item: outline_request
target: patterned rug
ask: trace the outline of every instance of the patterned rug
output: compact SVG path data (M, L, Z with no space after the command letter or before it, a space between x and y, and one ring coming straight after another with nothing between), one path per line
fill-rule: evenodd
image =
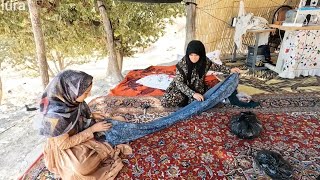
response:
M271 70L258 70L254 72L250 70L247 73L241 74L239 84L258 89L269 93L278 94L284 93L289 91L290 92L320 92L320 76L313 76L303 77L305 76L296 77L293 79L287 79L279 77L277 73ZM233 65L232 63L227 65L230 68L234 67L238 67L243 70L248 70L249 67L245 65Z
M287 92L293 92L297 93L306 92L320 92L320 77L298 77L294 79L285 79L278 77L269 78L265 79L258 76L251 75L247 76L248 75L242 75L239 83L246 86L255 88L266 92L275 94L279 94ZM268 71L266 71L265 74L268 74Z
M172 127L145 137L131 143L130 144L134 150L134 154L128 157L125 161L126 165L119 175L117 179L172 179L176 178L183 179L270 179L261 171L257 167L253 160L253 158L258 150L262 149L266 149L278 152L294 167L294 179L307 179L314 180L320 173L320 131L319 120L312 115L298 115L259 113L258 116L265 128L263 132L259 138L252 140L241 140L230 134L228 127L228 121L233 113L215 113L209 112L196 117L191 120L176 124ZM37 179L54 179L53 175L47 171L41 159L30 174L36 175ZM24 179L33 179L33 177L27 177Z
M176 71L176 67L177 66L174 65L170 66L151 66L145 69L131 70L119 84L114 88L110 90L109 95L110 96L159 96L163 95L164 91L164 90L152 88L150 87L144 86L136 82L140 79L147 76L157 74L166 74L171 76L175 76ZM205 77L205 81L208 86L211 87L218 83L219 81L216 77L212 75L209 75Z
M254 99L261 102L261 106L252 110L257 114L263 125L264 129L260 137L253 140L241 140L231 134L228 127L228 122L231 117L241 111L247 110L226 105L222 105L168 128L158 132L139 139L130 143L135 153L124 160L126 164L116 179L236 179L271 179L256 167L253 158L259 149L266 149L278 152L294 167L294 179L314 180L320 173L320 139L319 104L319 94L303 93L300 94L270 95L262 95L254 96ZM127 98L115 97L100 97L89 103L92 108L106 112L122 115L129 121L138 122L145 122L155 118L164 116L174 111L174 109L162 109L158 108L159 99L152 97ZM55 179L53 175L45 168L42 157L40 157L22 179ZM151 106L145 114L142 105L148 102ZM136 117L124 115L130 111L137 113Z
M89 104L93 111L105 113L107 113L113 116L122 116L126 121L133 122L147 122L155 119L160 117L164 117L177 110L177 108L163 108L160 103L160 97L151 97L146 96L142 97L115 97L106 96L93 99ZM290 93L286 94L275 94L271 95L265 94L254 95L253 98L256 101L260 102L260 106L250 110L256 112L274 112L272 113L281 112L319 112L320 108L320 93L305 93L299 94ZM237 112L246 111L247 109L221 103L211 110L213 112ZM151 107L147 109L142 108L146 105Z
M252 70L240 75L240 80L239 84L249 87L253 87L268 93L277 94L281 94L287 92L293 92L297 93L304 92L320 92L320 76L310 76L306 77L304 76L296 77L293 79L288 79L279 77L277 73L271 70L258 70L253 72ZM249 69L248 65L243 64L243 61L238 61L236 64L226 61L228 67L230 68L237 67L245 71Z
M256 71L254 72L250 71L241 75L239 84L245 86L254 88L266 92L264 93L280 94L288 92L293 92L297 93L306 92L320 92L320 77L315 76L313 77L297 77L294 79L286 79L278 77L276 73L270 70L263 70L261 71ZM136 81L143 77L153 74L162 74L175 75L175 66L151 66L145 69L135 70L130 71L126 76L124 80L119 83L115 88L111 90L109 95L116 96L143 96L147 95L152 96L161 96L164 92L163 90L147 87L140 84L136 83ZM211 87L219 82L214 76L206 76L206 84ZM240 66L240 68L244 70L249 68L246 66ZM256 92L251 93L256 95Z
M266 149L278 152L294 167L294 179L307 179L314 180L320 173L320 131L319 120L311 115L297 115L265 113L258 113L258 118L263 122L264 130L260 137L253 140L241 140L232 135L229 131L228 125L228 121L234 113L215 113L209 112L196 117L191 120L179 123L169 128L129 143L136 152L126 160L127 164L118 177L118 179L269 179L256 165L253 160L257 150Z

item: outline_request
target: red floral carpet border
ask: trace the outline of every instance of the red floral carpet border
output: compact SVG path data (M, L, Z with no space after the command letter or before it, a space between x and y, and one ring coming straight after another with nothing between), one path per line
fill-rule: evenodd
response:
M319 120L311 115L297 115L293 116L287 114L259 113L258 116L263 123L264 129L260 137L253 140L241 140L230 133L228 126L228 122L233 113L221 112L223 113L216 113L210 112L195 117L191 120L179 123L169 128L137 140L130 144L135 151L133 155L127 160L127 164L118 177L121 179L222 179L269 179L266 175L258 169L253 160L257 150L264 149L272 150L280 153L294 168L294 179L315 179L320 173L320 131Z
M120 116L124 117L127 121L134 122L148 122L160 117L164 117L173 112L177 110L177 108L163 108L160 103L160 97L143 96L141 97L115 97L106 96L97 98L90 102L89 106L91 107L93 111L101 112L110 114L113 116ZM298 94L290 93L285 94L264 94L252 96L254 100L260 102L260 106L250 110L254 112L270 112L274 113L279 112L320 112L320 95L313 93L302 93ZM211 112L236 112L247 111L248 109L238 107L230 105L226 105L221 103L214 108L208 111ZM143 106L148 103L151 107L144 111Z
M135 153L124 160L126 164L117 179L249 179L270 179L254 163L253 158L258 150L266 149L278 152L294 167L294 179L314 180L320 173L320 132L319 109L319 96L315 94L288 94L284 95L267 95L253 96L261 102L261 106L252 110L256 112L263 125L264 129L260 137L253 140L242 140L229 133L228 122L232 115L244 110L248 110L225 105L221 105L207 112L201 114L183 122L178 123L171 127L139 139L130 143ZM89 106L111 113L123 115L125 110L138 113L140 117L125 117L129 121L135 121L144 116L143 121L149 121L152 117L161 117L174 111L174 109L162 109L158 105L158 98L143 97L135 98L96 98ZM46 169L41 157L29 170L24 179L54 179L53 175ZM144 102L154 105L144 114L141 106ZM150 114L150 119L144 117Z
M294 179L308 179L313 180L320 175L320 129L319 120L313 115L292 115L281 113L258 113L258 117L263 123L264 129L260 137L253 140L242 140L236 137L229 132L228 123L230 117L236 113L221 112L219 113L212 112L204 113L187 121L181 122L169 128L137 140L130 144L134 150L134 154L128 157L125 161L126 165L118 176L117 179L270 179L261 171L257 167L253 160L257 150L266 149L278 152L294 167ZM30 176L24 179L54 179L54 176L46 170L41 159L29 173Z

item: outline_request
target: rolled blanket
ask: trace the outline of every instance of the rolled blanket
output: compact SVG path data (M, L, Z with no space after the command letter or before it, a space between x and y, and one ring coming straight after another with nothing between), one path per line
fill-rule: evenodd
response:
M224 99L229 97L236 89L238 85L239 79L239 74L232 74L223 81L213 87L207 91L204 95L205 100L201 102L202 101L194 101L188 105L184 107L166 117L160 118L154 121L146 123L131 123L107 119L108 122L112 123L112 128L105 132L106 140L109 144L115 145L124 143L132 141L152 133L159 131L172 125L180 121L185 120L189 118L193 115L198 114L211 108L216 105Z

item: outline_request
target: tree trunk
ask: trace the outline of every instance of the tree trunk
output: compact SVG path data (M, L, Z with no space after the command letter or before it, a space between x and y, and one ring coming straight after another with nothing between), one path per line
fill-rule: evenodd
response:
M56 72L58 73L63 70L65 69L64 60L61 53L55 50L52 50L51 53L52 59ZM49 67L49 71L50 71L50 67L48 66Z
M122 49L120 40L116 40L116 48L117 46L116 51L116 53L118 65L120 72L122 72L123 58L123 51Z
M123 58L123 54L122 51L118 50L117 50L116 54L117 52L117 60L120 72L122 71Z
M186 49L189 42L195 39L195 28L196 10L196 0L186 0L186 13L187 11L186 19L186 34L185 45L185 49Z
M37 58L39 64L40 74L41 75L43 88L46 88L49 82L48 66L46 58L45 45L42 31L41 27L40 18L40 14L35 0L28 0L28 4L31 22L34 36L36 46L36 50Z
M107 46L109 57L107 73L107 79L108 77L110 81L117 82L121 81L123 78L123 77L119 69L116 53L114 39L113 31L111 26L111 22L108 16L105 5L104 4L102 1L98 0L97 3L102 19L105 32L106 32L107 38Z
M57 60L59 65L59 71L61 71L65 69L64 62L64 58L63 58L61 53L59 52L57 52L56 57Z
M52 78L53 77L56 75L50 67L48 64L48 68L49 74Z

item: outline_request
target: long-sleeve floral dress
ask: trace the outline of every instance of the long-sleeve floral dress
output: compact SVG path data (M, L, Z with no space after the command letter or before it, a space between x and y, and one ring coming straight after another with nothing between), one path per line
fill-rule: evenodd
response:
M185 106L193 101L193 97L194 93L198 93L203 94L209 89L205 84L205 76L200 77L195 68L192 70L191 79L192 80L188 81L186 75L188 71L187 63L185 58L184 58L176 64L176 75L174 79L170 84L165 93L161 99L161 103L163 107L181 107ZM213 63L206 57L205 75L210 70L214 71L221 72L228 74L230 73L230 69L227 67Z

